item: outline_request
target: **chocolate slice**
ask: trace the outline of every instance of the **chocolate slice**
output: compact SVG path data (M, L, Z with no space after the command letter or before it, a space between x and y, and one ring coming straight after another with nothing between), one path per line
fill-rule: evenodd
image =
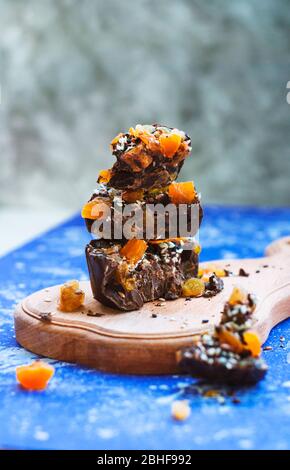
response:
M182 371L217 383L225 383L231 385L248 385L253 384L263 379L267 371L267 366L262 358L251 357L250 353L240 354L235 353L225 345L220 344L218 340L209 334L204 334L196 344L178 353L179 364Z
M183 280L197 275L198 267L198 254L194 251L195 244L190 241L191 250L188 245L184 249L184 242L166 242L149 244L146 252L142 259L135 265L130 265L119 253L121 245L105 240L93 240L86 246L86 255L92 290L95 299L108 306L126 311L140 309L145 302L161 298L171 300L181 297Z
M112 141L111 146L113 155L117 158L117 162L113 166L109 186L117 189L136 190L140 189L159 188L166 186L176 179L183 165L185 159L189 154L191 150L191 140L183 131L155 124L153 125L137 125L135 129L131 128L129 132L120 134ZM172 144L167 142L172 138Z
M126 195L128 198L128 192L113 189L104 184L98 184L89 202L98 201L107 205L108 211L107 224L110 224L110 230L108 236L96 232L100 223L94 224L95 219L85 218L86 226L89 232L94 234L97 238L101 237L118 241L127 239L122 232L121 238L119 228L124 227L134 212L134 215L141 216L134 219L141 221L134 226L135 235L137 238L150 239L190 237L194 237L199 229L203 217L203 213L198 194L192 204L182 204L172 205L167 190L142 192L142 197L132 202L126 202ZM160 219L163 215L161 210L164 210L164 230L160 224ZM170 211L165 211L165 207L169 207ZM151 228L150 233L147 227Z

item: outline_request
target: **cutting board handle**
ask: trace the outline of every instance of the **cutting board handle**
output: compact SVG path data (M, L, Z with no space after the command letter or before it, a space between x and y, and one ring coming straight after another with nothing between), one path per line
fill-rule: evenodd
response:
M265 251L265 252L267 256L271 256L282 255L286 257L290 257L290 236L286 236L275 241L268 245Z

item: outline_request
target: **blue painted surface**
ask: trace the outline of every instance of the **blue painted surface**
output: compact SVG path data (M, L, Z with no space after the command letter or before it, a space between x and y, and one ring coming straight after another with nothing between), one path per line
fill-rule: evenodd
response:
M241 404L233 404L231 398L226 397L224 405L215 399L203 397L187 388L196 381L189 377L176 376L150 377L134 377L106 374L69 364L52 361L57 371L46 392L24 392L15 384L15 366L31 361L35 356L19 347L15 340L12 317L13 308L18 301L34 291L73 278L88 279L84 257L84 246L89 237L80 218L76 217L21 248L0 259L0 447L12 448L79 449L161 449L221 449L225 448L244 449L290 449L290 321L285 322L274 329L267 343L274 349L264 353L270 368L266 379L255 387L237 392ZM203 248L202 259L261 256L266 245L273 240L290 233L290 209L265 209L208 207L206 212L201 234ZM192 411L190 418L182 423L175 423L170 416L170 403L177 398L189 398ZM280 341L280 335L285 336L285 342Z

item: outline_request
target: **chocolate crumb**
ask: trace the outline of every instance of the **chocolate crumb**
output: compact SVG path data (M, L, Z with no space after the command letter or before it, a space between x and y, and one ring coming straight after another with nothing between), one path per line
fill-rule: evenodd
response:
M263 351L269 351L273 349L271 346L267 346L263 348Z
M256 270L256 273L260 273L260 270Z
M102 316L103 315L98 312L93 312L93 311L89 309L87 312L87 316L98 317Z
M266 265L261 266L264 268L268 268L270 266L266 264Z
M247 277L249 276L249 272L248 274L243 268L240 268L238 275L239 276L243 277Z
M209 320L208 319L204 319L203 318L202 323L204 323L204 324L209 322Z
M49 322L51 321L52 313L50 312L41 312L40 315L41 320Z
M241 400L237 397L234 396L232 399L232 403L235 404L240 404L241 402Z
M284 336L280 336L280 340L281 342L285 342L285 337Z
M224 269L225 277L229 277L233 275L233 272L226 269Z
M184 300L188 301L192 301L192 298L190 297L188 297Z
M152 313L152 318L157 318L157 314L156 313Z

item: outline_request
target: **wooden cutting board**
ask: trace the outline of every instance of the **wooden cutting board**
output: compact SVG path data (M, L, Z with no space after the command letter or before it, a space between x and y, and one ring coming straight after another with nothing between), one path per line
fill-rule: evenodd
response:
M59 286L50 287L30 295L19 304L14 312L16 339L26 349L42 356L89 366L105 371L128 374L164 374L177 373L176 352L192 343L193 336L211 329L219 322L221 311L234 286L240 286L257 296L257 308L255 312L255 328L264 343L272 328L290 315L290 237L277 240L267 247L265 258L214 261L210 263L231 271L235 274L224 279L225 288L221 293L211 299L203 298L194 298L189 301L183 298L165 303L156 301L145 304L140 311L122 312L104 306L93 299L89 282L83 282L79 284L86 294L84 308L73 313L62 313L57 308ZM248 277L237 276L241 267L248 273Z

